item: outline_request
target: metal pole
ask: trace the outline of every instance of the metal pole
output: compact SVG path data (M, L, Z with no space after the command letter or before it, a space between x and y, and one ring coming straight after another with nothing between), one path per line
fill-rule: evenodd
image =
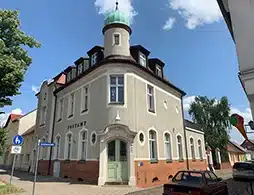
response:
M36 194L35 193L35 187L37 176L38 167L38 163L40 148L40 138L38 141L37 147L37 151L36 162L34 176L33 188L32 195Z
M18 154L14 154L14 157L12 167L11 175L10 180L10 184L11 184L14 171L15 166L16 156Z

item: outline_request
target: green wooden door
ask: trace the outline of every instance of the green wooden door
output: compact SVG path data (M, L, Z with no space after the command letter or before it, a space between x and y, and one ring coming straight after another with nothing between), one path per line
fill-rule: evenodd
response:
M128 170L127 151L127 144L124 142L120 140L114 140L108 143L108 182L119 181L128 181Z

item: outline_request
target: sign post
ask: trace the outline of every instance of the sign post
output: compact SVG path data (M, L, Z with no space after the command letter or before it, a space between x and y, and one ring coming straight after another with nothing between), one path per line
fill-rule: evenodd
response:
M36 152L37 151L36 159L35 170L34 177L33 188L32 195L36 194L35 193L35 186L37 177L38 167L38 163L40 148L40 138L38 141Z
M23 143L23 137L19 135L17 135L13 137L12 141L13 145L11 149L11 154L14 154L14 157L12 165L12 169L11 173L10 182L9 182L11 185L13 175L14 173L16 160L17 154L20 154L22 149L22 146L21 146Z

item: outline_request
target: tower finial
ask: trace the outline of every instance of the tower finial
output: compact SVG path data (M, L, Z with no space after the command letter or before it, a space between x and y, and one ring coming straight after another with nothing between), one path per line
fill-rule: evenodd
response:
M118 0L116 2L116 12L118 9L118 3L119 5Z

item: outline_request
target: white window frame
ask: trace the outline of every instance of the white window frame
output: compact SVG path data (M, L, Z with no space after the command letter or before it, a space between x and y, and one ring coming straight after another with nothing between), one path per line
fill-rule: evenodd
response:
M121 34L119 33L114 33L113 36L113 45L116 46L120 46L121 44ZM116 42L116 35L118 35L119 39L119 43L117 45Z
M81 92L81 111L80 109L81 114L88 113L89 109L89 105L90 99L89 92L90 88L89 90L90 86L88 85L86 85L82 87ZM85 99L87 96L87 103L86 101L87 106L85 109ZM87 88L87 93L86 91Z
M154 113L155 115L155 90L154 86L147 84L147 90L146 95L147 93L146 97L147 95L147 109L149 113ZM153 108L150 108L150 97L152 98L153 104ZM152 89L152 93L149 92L150 87Z
M45 147L41 147L41 151L40 149L41 153L40 157L42 157L39 159L44 160L45 160L47 155L47 148ZM41 142L46 142L46 138L44 136L41 140Z
M162 68L160 66L156 65L156 75L160 77L162 77Z
M65 137L65 154L64 156L65 160L71 160L72 158L73 141L73 134L72 132L68 132ZM70 155L68 159L68 155L69 143L70 145ZM68 136L71 135L71 139L69 142Z
M60 155L61 145L61 137L59 134L55 136L55 145L56 143L54 150L55 148L54 152L55 150L55 156L54 154L55 158L55 159L59 159ZM58 143L58 139L59 137L59 141Z
M173 160L173 150L172 145L173 147L172 140L172 136L170 132L166 131L166 133L165 131L163 135L164 139L164 148L165 156L166 160L171 161ZM170 156L167 152L167 149L166 149L169 144L170 149L169 147L170 151ZM170 135L169 136L169 140L166 140L166 134Z
M93 66L97 63L97 59L98 55L96 51L93 55L92 53L91 60L91 66Z
M68 101L68 113L67 118L69 119L74 117L75 109L75 92L71 92L73 93L69 94ZM72 104L72 99L73 101L73 108L71 108ZM73 100L72 98L73 96Z
M92 146L96 145L98 137L96 131L93 131L90 135L90 143ZM94 133L95 135L95 140L94 144L92 141L93 137L92 139Z
M177 134L176 137L177 148L177 152L178 160L184 160L184 155L183 152L184 154L183 149L183 136L179 134ZM181 137L181 143L179 143L178 141L178 137ZM181 154L180 156L179 146L181 144ZM180 157L181 156L183 157Z
M78 153L78 159L81 160L87 160L88 144L88 130L86 129L82 129L79 133L79 138ZM85 157L82 156L82 152L83 148L82 147L84 143L85 148L86 152L85 150ZM86 139L83 139L83 133L86 133Z
M72 78L72 70L68 72L67 75L67 82L69 82Z
M114 75L109 75L109 103L112 104L119 104L124 105L125 101L125 79L124 75L120 74L122 75L118 74L120 75L116 75L112 74ZM116 101L111 101L111 87L114 87L115 89L115 91ZM119 88L122 87L123 89L123 102L120 102L118 98L119 94ZM114 84L111 83L111 78L114 77L116 78L116 83ZM121 76L123 80L123 84L119 84L118 81Z
M57 119L58 122L62 120L63 116L64 102L64 98L60 98L58 102L58 106Z
M191 157L194 161L196 159L195 150L195 143L194 145L195 142L193 137L191 137L189 138L190 146L190 151Z
M144 54L140 52L139 57L140 65L144 67L147 67L147 60L145 54ZM143 64L144 61L145 64Z
M77 74L78 72L77 76L78 75L82 74L83 70L83 64L81 63L77 65Z
M87 71L85 70L89 69L89 60L84 60L83 65L83 71Z
M148 143L149 151L149 157L151 161L158 161L158 147L157 138L158 134L157 131L153 130L155 129L151 129L148 131L148 135L149 145ZM155 138L150 138L150 132L154 132L155 134ZM153 150L151 143L154 142L155 144L155 151L151 151ZM152 152L156 152L155 153L153 156ZM154 156L154 158L151 157Z
M144 132L143 131L139 131L138 134L137 138L140 145L143 146L145 145L146 137ZM142 143L139 138L141 133L142 135L143 133L143 137L144 139Z
M201 139L199 139L197 140L198 150L200 160L201 160L205 159L203 157L202 142Z

